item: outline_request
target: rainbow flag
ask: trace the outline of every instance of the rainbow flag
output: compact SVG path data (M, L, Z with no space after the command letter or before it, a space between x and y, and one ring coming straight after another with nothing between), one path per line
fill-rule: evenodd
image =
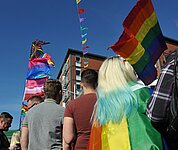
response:
M90 137L87 147L87 150L161 150L163 149L162 145L162 141L160 133L153 127L149 118L145 115L145 111L147 103L150 97L150 92L149 88L141 84L135 83L131 83L130 87L136 96L138 105L138 107L133 107L132 111L128 116L124 115L120 122L115 121L118 115L119 109L118 107L118 112L113 111L113 109L108 110L114 105L119 106L120 101L122 98L117 101L113 94L113 90L109 90L110 99L108 104L108 98L102 97L102 99L98 98L96 107L96 111L94 111L93 122L91 130ZM102 124L101 125L101 121L104 118L109 120ZM119 94L122 90L120 91L118 90ZM123 106L121 109L125 109ZM111 115L113 118L112 120Z
M28 106L26 104L25 105L23 101L21 111L20 122L22 123L28 110Z
M137 3L130 12L126 18L123 23L124 29L124 30L118 41L113 45L108 48L110 48L116 53L125 58L133 67L137 73L139 77L144 83L148 85L149 84L157 77L157 72L155 66L154 66L156 62L159 58L162 53L167 47L163 36L156 16L151 0L139 0Z

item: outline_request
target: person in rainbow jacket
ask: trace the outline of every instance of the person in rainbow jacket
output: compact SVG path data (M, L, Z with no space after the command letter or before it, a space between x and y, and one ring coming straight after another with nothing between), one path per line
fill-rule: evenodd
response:
M90 150L163 150L161 135L152 126L149 118L145 114L147 103L150 97L150 90L146 85L142 84L137 81L137 77L131 65L120 56L115 56L106 59L101 66L99 70L98 79L97 96L97 100L91 120L93 123L91 131L90 138L87 149Z

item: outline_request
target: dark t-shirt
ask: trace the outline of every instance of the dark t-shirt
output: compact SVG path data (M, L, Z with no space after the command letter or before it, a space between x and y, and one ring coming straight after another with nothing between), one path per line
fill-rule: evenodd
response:
M65 112L64 117L70 117L74 119L74 121L76 129L77 134L77 138L75 146L75 149L79 150L84 150L87 148L87 144L89 139L91 127L92 123L91 125L90 119L93 111L94 106L96 102L96 95L95 93L91 93L89 94L83 95L80 97L76 99L69 102L66 108Z
M4 131L0 131L0 150L8 150L8 149L10 145L10 144L6 136L3 132Z

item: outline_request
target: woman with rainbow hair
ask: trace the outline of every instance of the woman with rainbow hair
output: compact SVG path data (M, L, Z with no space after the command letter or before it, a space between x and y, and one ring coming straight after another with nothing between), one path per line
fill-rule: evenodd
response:
M90 136L90 140L88 146L88 150L163 150L162 144L161 135L153 128L149 119L145 113L147 103L150 97L150 92L149 88L142 84L137 81L137 77L131 65L120 56L116 56L108 58L104 61L99 70L98 82L97 93L97 101L92 117L93 124Z

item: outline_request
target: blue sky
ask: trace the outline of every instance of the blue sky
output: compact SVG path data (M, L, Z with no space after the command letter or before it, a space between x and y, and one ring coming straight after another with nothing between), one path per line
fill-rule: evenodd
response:
M52 43L43 47L44 51L50 54L56 66L52 71L52 78L56 78L65 56L68 48L71 48L81 50L81 37L77 9L75 0L32 0L28 1L20 0L1 0L0 7L0 27L1 65L0 84L0 112L7 111L13 115L14 119L11 129L18 129L21 108L21 104L24 90L26 74L27 74L27 67L31 44L36 39L50 41ZM87 32L88 33L87 37L88 39L87 43L90 47L89 52L92 53L105 56L110 56L115 55L111 50L107 50L107 47L115 43L123 30L122 23L124 19L135 4L137 0L112 0L108 1L104 0L82 0L78 6L87 10L82 16L86 18L85 22L83 24L84 26L89 28ZM178 4L178 0L152 0L163 34L166 36L178 40L178 13L177 15Z

